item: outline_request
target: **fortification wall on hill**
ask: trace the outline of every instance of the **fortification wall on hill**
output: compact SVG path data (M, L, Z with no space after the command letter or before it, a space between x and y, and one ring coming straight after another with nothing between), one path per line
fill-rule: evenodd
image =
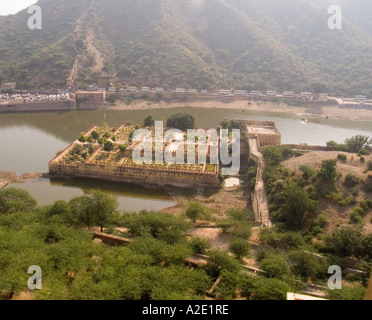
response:
M305 145L290 144L286 144L282 146L287 146L297 150L312 151L337 151L337 149L332 147L321 146Z

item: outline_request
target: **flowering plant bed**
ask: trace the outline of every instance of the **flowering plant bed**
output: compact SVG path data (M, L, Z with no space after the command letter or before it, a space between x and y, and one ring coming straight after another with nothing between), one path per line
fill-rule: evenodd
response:
M115 133L114 137L113 137L115 141L123 143L128 143L132 135L135 131L135 126L123 126Z

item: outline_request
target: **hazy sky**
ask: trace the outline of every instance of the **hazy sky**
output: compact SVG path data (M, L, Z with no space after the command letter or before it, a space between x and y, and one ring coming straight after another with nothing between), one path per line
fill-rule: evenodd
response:
M3 15L14 14L23 9L24 9L37 2L37 0L0 0L0 15Z

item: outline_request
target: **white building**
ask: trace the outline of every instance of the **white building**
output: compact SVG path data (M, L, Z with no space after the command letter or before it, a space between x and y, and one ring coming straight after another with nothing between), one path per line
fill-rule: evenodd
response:
M248 91L246 90L235 90L234 93L234 95L239 96L246 96L248 95Z
M276 97L277 95L277 91L267 91L266 94L267 96L272 97Z
M229 91L231 90L227 90L223 89L219 91L219 94L222 95L230 95L231 92Z
M259 96L260 94L260 92L255 90L251 90L249 94L253 96Z

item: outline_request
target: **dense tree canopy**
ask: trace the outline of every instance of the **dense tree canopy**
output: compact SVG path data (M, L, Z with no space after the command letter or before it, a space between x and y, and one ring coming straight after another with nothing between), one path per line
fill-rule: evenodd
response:
M167 127L169 128L178 129L182 131L185 131L189 129L195 129L195 118L191 115L187 113L179 113L173 115L168 118L167 123Z

